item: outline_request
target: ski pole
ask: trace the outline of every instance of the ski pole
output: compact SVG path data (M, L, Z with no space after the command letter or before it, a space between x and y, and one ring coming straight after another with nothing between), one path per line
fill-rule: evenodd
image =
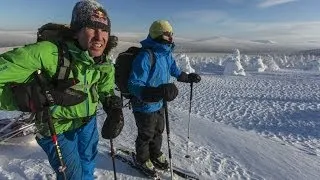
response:
M114 175L114 179L116 180L117 179L116 174L115 158L115 154L113 144L113 139L112 138L110 139L111 153L112 161L113 165Z
M10 139L19 134L24 130L32 127L32 125L33 127L35 123L34 123L27 125L11 132L4 135L0 137L0 143L4 142Z
M60 167L59 165L58 171L63 174L62 175L64 180L68 180L67 179L65 172L66 167L64 162L62 156L61 150L57 139L58 139L55 129L54 124L53 126L52 118L50 114L51 112L49 107L48 107L43 111L42 112L41 117L43 117L43 113L45 112L48 113L48 125L51 136L52 141L54 145L55 149L59 161ZM34 74L36 74L36 78L50 106L51 105L53 104L53 99L49 91L48 87L44 78L41 74L41 70L39 70ZM39 115L41 115L37 113L37 117Z
M1 133L8 128L18 121L21 119L19 118L22 118L24 114L23 112L19 117L14 118L14 120L7 124L7 125L0 129L0 133Z
M48 120L48 124L51 135L52 141L55 147L56 153L58 157L60 165L58 169L62 174L64 179L67 180L65 172L66 167L64 162L62 156L61 150L57 140L58 138L52 121L52 117L48 114L49 119ZM50 109L49 108L47 109L48 113L49 113L50 113Z
M171 143L170 136L169 120L168 115L168 106L166 101L164 101L165 113L166 130L167 134L168 148L169 160L170 164L171 180L173 179L173 173L172 158L170 144Z
M188 117L189 115L188 124L188 133L187 148L187 156L186 154L185 158L189 158L190 157L189 153L189 149L190 133L190 126L191 116L190 118L191 112L191 105L192 101L193 87L193 83L190 83L190 100L189 105L190 103L189 108L189 112Z

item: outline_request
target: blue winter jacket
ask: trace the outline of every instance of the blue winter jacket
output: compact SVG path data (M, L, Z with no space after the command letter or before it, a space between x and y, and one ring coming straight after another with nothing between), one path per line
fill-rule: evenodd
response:
M128 86L129 92L135 96L132 102L133 112L154 112L160 109L163 105L162 100L158 102L143 102L141 96L142 89L145 87L158 87L159 85L169 83L170 77L171 75L177 78L181 75L181 70L177 66L172 54L173 49L172 45L166 44L162 44L154 41L149 35L145 40L141 41L142 48L152 49L154 56L155 63L151 69L151 58L149 54L146 50L142 50L137 56L134 60L132 64L132 70L128 82Z

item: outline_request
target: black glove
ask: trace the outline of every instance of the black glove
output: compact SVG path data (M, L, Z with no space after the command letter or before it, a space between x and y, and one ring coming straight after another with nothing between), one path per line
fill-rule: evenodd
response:
M167 84L163 84L157 87L145 87L142 91L142 99L147 102L156 102L162 100L160 99L164 99L166 101L171 101L175 99L178 94L178 90L174 83L169 83Z
M87 98L87 94L81 91L72 89L70 87L80 82L76 79L68 79L66 80L58 80L53 83L47 84L49 90L45 92L41 87L38 82L34 81L27 83L15 84L11 85L11 88L18 107L20 111L27 112L36 112L43 111L43 109L52 105L67 106L72 106L78 104L82 102Z
M201 81L201 77L197 74L195 73L191 73L189 74L188 75L188 81L191 83L197 83Z
M103 103L102 102L104 111L107 113L107 118L106 118L102 128L101 133L102 137L106 139L112 139L117 137L121 132L123 128L124 124L124 119L122 109L122 101L120 97L113 95L115 96L106 97L105 101Z
M184 72L181 72L180 76L176 79L178 80L176 81L183 82L189 83L188 74Z
M178 94L178 90L176 86L174 85L176 84L171 83L167 84L163 84L158 87L162 89L163 97L163 99L166 101L170 101L174 100L177 96Z
M186 74L185 72L181 72L180 76L176 79L180 82L193 83L197 83L201 81L201 77L198 74L194 73Z

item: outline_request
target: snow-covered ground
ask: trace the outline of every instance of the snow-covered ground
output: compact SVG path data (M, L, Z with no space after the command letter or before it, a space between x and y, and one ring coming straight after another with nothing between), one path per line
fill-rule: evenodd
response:
M194 86L191 114L189 148L190 158L185 158L188 140L188 115L190 88L189 84L180 83L172 79L177 85L179 89L179 95L174 101L169 103L169 111L172 160L177 166L195 173L205 180L219 179L224 180L234 179L273 180L315 180L320 178L320 72L281 68L276 71L255 72L247 71L245 76L227 76L210 73L210 66L199 57L191 59L191 65L198 65L193 69L202 74L202 81ZM0 179L45 179L55 176L48 162L46 155L35 142L33 135L13 139L10 144L0 145ZM113 179L112 161L108 154L110 147L109 141L100 138L95 175L100 180ZM137 130L132 113L128 108L124 109L125 117L125 126L122 132L114 141L115 147L124 146L133 149ZM143 175L122 162L116 161L118 179L144 179ZM100 130L105 117L104 111L99 111L98 121ZM167 142L166 134L164 132L163 151L167 154ZM6 112L1 112L1 119L12 116ZM182 61L187 56L180 56ZM163 179L169 179L168 175Z

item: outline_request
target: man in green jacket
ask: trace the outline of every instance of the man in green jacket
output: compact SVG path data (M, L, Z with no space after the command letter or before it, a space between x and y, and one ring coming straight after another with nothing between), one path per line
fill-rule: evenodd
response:
M68 41L64 41L71 61L71 71L68 77L57 80L55 76L59 66L58 58L59 54L58 52L59 44L46 41L39 42L21 47L0 55L0 109L5 110L17 110L37 113L36 123L37 133L36 139L38 143L47 154L50 164L57 174L57 179L73 179L77 180L86 179L94 179L95 158L97 154L98 134L96 120L96 113L98 104L100 100L109 118L123 118L122 111L113 111L117 114L112 114L111 108L113 104L117 104L119 98L114 95L114 68L106 53L110 49L113 42L109 42L110 32L110 20L104 8L98 2L91 0L78 1L73 9L70 27L71 34ZM62 167L56 148L51 139L48 123L49 118L52 120L60 148L62 159L64 166ZM35 72L39 72L41 70L41 74L49 83L45 84L46 90L43 84L36 80Z

